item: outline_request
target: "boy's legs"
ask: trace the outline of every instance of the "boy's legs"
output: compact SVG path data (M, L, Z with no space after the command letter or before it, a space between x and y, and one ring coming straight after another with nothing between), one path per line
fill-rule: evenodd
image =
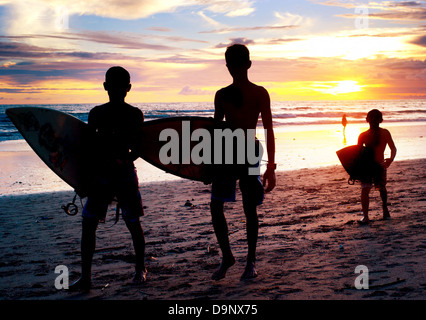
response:
M379 188L381 198L382 202L383 214L383 219L390 219L390 216L389 211L387 206L387 202L388 196L386 187L387 181L387 170L383 170L381 175L378 178L376 184Z
M380 194L382 201L383 215L383 219L390 219L390 214L387 205L387 198L388 198L387 194L387 190L385 186L384 186L380 188Z
M242 280L247 279L253 278L257 276L257 273L255 269L256 251L257 242L258 236L258 219L256 205L252 204L248 204L244 203L244 210L246 218L246 226L248 249L247 260L247 264L244 272L241 278Z
M142 198L139 189L139 185L137 173L135 168L131 167L123 175L118 181L117 187L117 198L122 212L122 216L131 235L135 252L136 259L135 274L133 280L134 283L138 283L145 282L147 271L145 267L145 239L143 230L140 221L140 217L144 215L144 212L142 202Z
M91 284L91 276L92 262L95 249L96 245L96 231L98 224L98 218L93 218L83 217L82 227L81 250L81 275L79 279L70 285L70 290L81 290L86 291L90 290Z
M212 276L212 280L219 280L225 277L228 268L235 264L235 259L232 253L229 242L228 232L228 228L225 216L224 215L224 202L220 200L216 199L211 199L211 208L212 222L215 233L220 247L222 252L222 262L219 267L219 268Z
M104 220L107 212L109 201L108 189L106 183L98 184L98 189L90 195L83 209L82 218L81 258L81 277L70 286L70 290L78 290L89 291L91 286L91 278L92 262L96 244L96 231L100 220Z
M359 222L364 223L368 223L369 219L368 215L369 209L369 195L371 188L371 186L362 186L361 196L361 200L363 215L363 219Z
M240 181L240 187L242 194L244 211L246 218L246 228L248 248L247 261L245 270L241 277L241 280L250 279L256 277L257 273L255 269L256 253L256 249L258 237L258 230L259 228L257 210L258 205L262 204L264 197L264 191L260 176L254 175L249 175L241 177Z
M145 255L145 240L143 230L139 220L133 221L126 221L126 225L131 234L135 252L136 258L135 275L132 282L138 283L145 282L146 278L147 271L145 267L145 263L144 259Z
M87 218L83 217L82 230L81 250L82 260L82 279L87 279L89 282L91 278L91 269L93 257L96 245L96 231L98 224L98 219L94 218Z

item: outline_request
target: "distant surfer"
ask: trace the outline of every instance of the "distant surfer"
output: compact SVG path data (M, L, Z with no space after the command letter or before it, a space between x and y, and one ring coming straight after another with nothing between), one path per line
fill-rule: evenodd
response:
M390 214L387 205L387 191L386 187L387 177L387 169L393 161L396 155L397 150L389 130L378 127L383 120L382 114L378 109L374 109L369 111L366 119L370 126L370 129L360 134L358 141L358 145L366 147L367 152L371 152L373 160L376 165L376 169L371 178L366 178L361 181L362 186L361 199L363 214L363 218L360 222L360 224L367 224L369 221L368 213L369 209L369 194L373 184L380 192L382 202L383 214L383 219L390 219ZM390 158L384 159L384 153L386 146L390 146L391 154Z
M233 83L227 87L220 89L215 96L215 111L214 118L220 121L224 118L233 131L240 128L244 130L255 129L260 115L267 134L268 165L263 177L263 186L259 175L250 175L246 173L236 177L225 172L219 173L212 182L211 207L212 222L217 239L222 252L222 261L218 269L212 276L213 281L224 278L228 269L236 263L230 247L227 224L224 214L224 202L235 201L236 180L239 179L239 183L242 194L244 211L246 218L248 249L247 261L245 270L241 277L242 280L253 278L257 276L257 272L255 268L255 258L258 233L258 227L257 206L262 203L264 196L264 191L269 192L276 186L275 173L276 165L274 161L275 153L275 146L269 95L266 89L253 83L248 80L248 70L251 66L248 49L244 45L236 44L227 48L225 55L226 65L233 79Z
M93 149L94 159L92 175L93 179L86 204L83 210L81 249L82 264L81 269L81 277L71 285L70 289L89 291L91 286L91 274L92 260L96 243L96 230L99 222L105 219L108 206L115 196L122 211L122 216L131 234L136 256L136 264L133 282L138 283L146 281L146 270L144 261L145 247L144 234L139 219L143 214L142 200L139 190L138 178L133 161L137 158L134 142L135 134L144 121L143 112L137 108L125 103L125 97L131 88L130 75L123 67L112 67L106 72L104 86L109 96L109 102L95 107L90 111L88 121L89 128L94 138Z
M346 116L346 114L344 114L342 118L343 132L344 137L345 135L345 130L348 122Z

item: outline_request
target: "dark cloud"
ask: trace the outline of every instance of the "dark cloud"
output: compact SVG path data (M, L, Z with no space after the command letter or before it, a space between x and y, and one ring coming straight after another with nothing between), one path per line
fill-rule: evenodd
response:
M77 79L84 79L88 72L88 69L56 69L42 70L22 69L18 69L11 67L7 68L0 68L0 79L4 77L11 80L16 83L25 84L34 83L42 80L55 79L68 79L72 78ZM106 68L104 68L98 71L104 73Z
M388 1L383 3L381 7L377 8L377 3L366 4L365 7L373 9L380 9L382 12L369 12L368 17L372 19L391 20L423 21L426 20L426 7L422 6L420 2L416 1L406 1L400 2L392 1ZM355 13L351 13L349 14L342 14L336 16L347 18L356 18L359 16Z
M253 40L244 38L232 38L228 44L221 43L215 46L215 48L225 48L234 44L240 44L248 46L249 45L253 45L255 42Z
M426 36L422 36L418 37L412 41L410 43L418 45L424 47L426 47Z
M127 34L113 33L99 32L91 31L87 31L83 33L75 33L70 36L74 39L83 40L93 42L105 44L110 44L114 46L126 49L140 49L161 50L159 51L168 50L175 49L175 48L168 46L160 44L151 44L141 41L141 39L136 36Z
M65 58L65 57L86 59L90 60L113 59L121 59L127 57L123 55L115 53L95 52L73 51L63 51L55 49L49 48L44 48L19 42L10 42L2 41L0 44L0 57L12 59L27 59L50 58Z
M0 44L0 57L26 58L36 58L45 55L50 50L43 48L39 47L17 42L10 42L2 41Z
M391 7L413 7L420 6L421 4L420 2L416 1L404 1L402 2L390 2L387 4Z
M39 91L31 89L20 89L8 88L4 89L0 88L0 93L39 93L42 91Z
M426 60L423 61L419 60L391 59L387 59L381 66L387 69L394 70L416 71L422 71L426 70Z
M422 8L421 10L412 11L408 11L404 12L404 11L391 12L371 13L369 14L369 18L377 19L394 20L417 20L422 21L426 20L426 8Z
M13 40L36 39L57 39L79 41L86 41L112 45L116 47L127 49L143 49L158 50L162 51L175 49L175 48L161 44L152 44L142 41L141 36L137 36L133 34L110 32L106 32L90 31L86 30L78 33L74 33L48 34L22 36L0 36L0 38Z

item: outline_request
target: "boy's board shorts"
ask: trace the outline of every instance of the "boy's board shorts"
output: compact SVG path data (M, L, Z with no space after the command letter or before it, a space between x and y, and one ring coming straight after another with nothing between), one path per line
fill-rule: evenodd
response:
M121 170L116 175L103 178L98 180L95 186L96 190L89 194L88 199L83 210L82 216L88 218L96 218L103 222L105 219L109 204L116 198L122 213L123 221L130 222L138 221L140 216L144 215L141 195L139 189L139 183L136 169L134 167Z
M257 206L263 204L264 194L264 189L259 175L250 175L246 174L241 176L238 178L231 174L227 175L223 174L213 180L212 185L211 200L218 200L224 202L236 202L236 181L239 180L239 184L242 195L242 200L245 205L253 205Z
M387 171L386 169L382 169L373 176L369 178L364 178L361 180L361 184L362 188L372 188L374 184L376 189L381 189L385 187L387 182Z

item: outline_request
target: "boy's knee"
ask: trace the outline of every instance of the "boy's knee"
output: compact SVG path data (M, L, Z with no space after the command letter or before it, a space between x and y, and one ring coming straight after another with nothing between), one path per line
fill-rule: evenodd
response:
M249 202L244 204L244 212L247 219L256 218L257 218L257 207L255 203L251 203Z
M370 192L372 188L370 185L363 185L361 189L362 194L370 193Z
M382 193L387 193L387 191L386 186L380 186L379 188L379 192Z
M211 199L210 206L212 212L218 210L223 210L224 204L224 202L220 200L216 199Z
M97 227L99 222L99 218L95 217L86 217L84 216L82 220L83 229L90 230L96 230Z

